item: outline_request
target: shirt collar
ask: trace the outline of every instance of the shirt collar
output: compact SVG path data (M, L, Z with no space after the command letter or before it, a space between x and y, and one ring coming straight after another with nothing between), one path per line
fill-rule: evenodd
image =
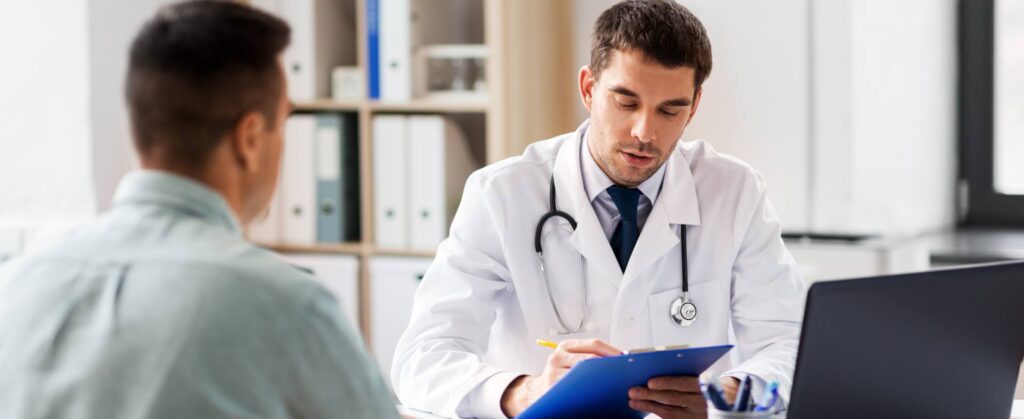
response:
M585 191L591 203L605 191L609 187L615 184L604 172L596 162L591 154L588 146L589 130L585 130L581 141L580 154L581 169ZM656 201L660 193L668 161L666 161L655 173L639 185L637 187L650 202L653 205Z
M200 218L211 221L240 236L241 228L232 211L223 197L219 193L196 181L182 176L163 171L149 170L136 170L125 175L120 182L115 193L112 204L115 207L124 205L149 204L167 207Z

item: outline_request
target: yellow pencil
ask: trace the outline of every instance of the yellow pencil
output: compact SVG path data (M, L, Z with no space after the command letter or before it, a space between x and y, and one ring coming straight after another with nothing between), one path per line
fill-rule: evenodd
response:
M536 343L539 345L547 347L553 349L557 349L558 345L557 343L545 340L540 339L536 339Z

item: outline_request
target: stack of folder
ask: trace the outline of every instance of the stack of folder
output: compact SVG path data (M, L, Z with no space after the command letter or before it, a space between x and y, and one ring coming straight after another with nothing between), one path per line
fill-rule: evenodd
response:
M375 234L376 245L381 248L433 251L447 235L448 225L460 201L465 181L471 172L481 166L473 156L466 137L455 123L441 115L378 115L373 118L373 183Z
M248 235L252 241L271 244L310 245L318 243L331 243L352 242L361 240L359 198L360 194L358 133L355 114L326 113L313 115L294 115L286 121L283 159L279 184L266 217L249 228Z

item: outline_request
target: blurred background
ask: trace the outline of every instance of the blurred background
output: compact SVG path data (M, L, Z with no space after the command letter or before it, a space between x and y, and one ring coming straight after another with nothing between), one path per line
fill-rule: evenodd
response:
M809 282L1024 257L1024 0L773 0L681 0L704 22L713 43L714 69L704 88L702 105L683 140L706 139L718 149L747 161L765 176L789 246ZM337 295L385 366L408 317L407 308L417 283L446 231L466 177L474 169L520 153L529 143L573 130L587 117L576 90L577 70L589 61L591 25L612 0L252 0L247 2L284 18L293 26L293 43L283 58L297 114L290 118L280 187L267 218L246 231L251 239L314 271ZM103 213L121 176L135 167L123 94L128 45L142 23L168 0L57 0L0 4L0 188L0 262Z

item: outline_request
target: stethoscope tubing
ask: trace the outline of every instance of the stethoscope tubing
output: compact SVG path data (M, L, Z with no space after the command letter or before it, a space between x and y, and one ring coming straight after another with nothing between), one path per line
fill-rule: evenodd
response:
M549 211L541 217L536 227L535 238L535 250L538 254L542 254L543 251L541 242L543 233L543 228L548 219L556 217L562 218L568 222L574 231L577 227L577 223L575 219L567 213L557 210L556 203L556 192L554 182L554 177L552 176L550 181L549 194Z
M534 243L542 274L544 278L549 300L555 312L556 318L565 331L569 333L577 333L583 331L585 319L587 315L587 297L585 273L582 272L585 267L581 256L580 260L581 276L582 304L583 308L579 325L575 328L568 327L559 310L554 298L550 282L544 263L543 249L541 242L545 223L552 218L561 218L567 221L575 232L578 222L570 215L557 209L556 202L556 191L553 173L549 183L549 210L541 216L536 226ZM687 225L681 225L681 260L682 264L681 287L681 298L688 303L688 260L687 237Z

